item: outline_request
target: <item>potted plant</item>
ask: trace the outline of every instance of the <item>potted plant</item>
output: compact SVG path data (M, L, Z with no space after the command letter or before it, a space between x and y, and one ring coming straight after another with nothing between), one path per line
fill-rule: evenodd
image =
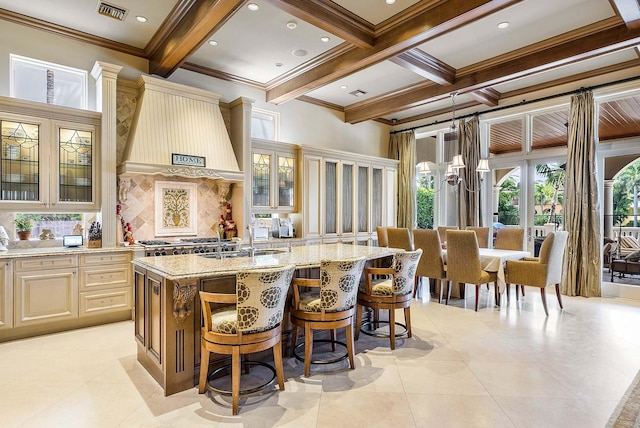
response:
M31 231L33 227L33 223L32 219L27 217L23 216L16 218L16 228L18 236L20 240L29 240L31 235Z

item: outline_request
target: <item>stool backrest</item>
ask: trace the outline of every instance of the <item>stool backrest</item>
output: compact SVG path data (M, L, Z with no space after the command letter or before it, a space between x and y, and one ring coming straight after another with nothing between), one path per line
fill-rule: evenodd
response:
M415 251L407 251L396 253L394 257L393 268L395 271L393 274L393 293L397 295L405 295L413 292L415 277L417 271L417 267L422 254L422 248Z
M237 327L239 331L248 332L266 331L278 325L283 319L285 303L290 285L295 269L294 264L282 267L239 271L236 276L236 286L237 302L236 306L237 316Z
M325 312L336 312L348 310L354 307L357 299L357 293L359 284L366 261L365 257L341 260L322 260L320 270L321 287L320 294L321 305Z

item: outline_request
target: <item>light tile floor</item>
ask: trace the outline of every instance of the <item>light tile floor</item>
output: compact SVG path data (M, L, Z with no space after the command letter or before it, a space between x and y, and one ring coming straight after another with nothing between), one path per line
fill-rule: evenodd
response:
M537 289L528 289L524 299L499 308L493 306L492 292L482 291L480 311L473 312L473 288L469 297L446 306L425 299L415 300L412 306L413 338L398 342L397 350L391 352L385 340L362 335L357 343L356 370L347 370L345 361L331 366L312 366L312 377L303 378L301 363L291 357L285 360L286 391L272 391L241 399L239 416L231 416L229 398L197 394L196 388L165 398L160 388L137 362L131 321L0 344L0 427L337 427L603 427L640 367L640 301L606 298L564 298L565 310L559 311L553 291L549 290L550 316L545 318Z

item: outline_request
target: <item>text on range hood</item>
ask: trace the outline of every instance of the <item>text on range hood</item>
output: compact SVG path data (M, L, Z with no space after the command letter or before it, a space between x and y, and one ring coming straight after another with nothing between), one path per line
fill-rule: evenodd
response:
M130 133L123 155L123 160L118 169L118 174L135 173L172 175L191 177L201 177L231 181L240 181L244 178L239 168L219 106L219 96L211 92L147 76L141 76L137 82L139 89L139 97ZM206 167L178 165L172 164L173 154L204 158Z

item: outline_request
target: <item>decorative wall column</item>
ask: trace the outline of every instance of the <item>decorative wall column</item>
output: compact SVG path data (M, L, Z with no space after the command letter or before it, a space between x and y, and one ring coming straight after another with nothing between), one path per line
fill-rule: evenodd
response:
M102 225L102 247L116 247L116 206L117 202L116 161L116 95L117 75L123 67L107 63L96 61L91 72L92 77L96 80L96 110L102 112L102 119L100 143L101 148L100 175L101 215L99 219Z
M604 237L614 238L613 231L613 216L614 212L613 201L613 190L614 180L604 180Z
M499 208L499 197L501 189L501 186L495 185L493 186L492 199L492 209L491 214L493 217L493 214L498 212ZM494 221L499 221L496 219L494 219Z
M240 237L246 237L246 226L250 225L251 218L252 196L252 188L251 173L252 169L251 146L251 119L253 104L255 100L249 98L241 97L230 103L231 111L231 124L232 124L230 136L239 167L244 173L244 179L243 183L235 183L234 188L242 187L241 192L235 191L234 194L243 194L242 203L242 219L238 226L238 232Z

